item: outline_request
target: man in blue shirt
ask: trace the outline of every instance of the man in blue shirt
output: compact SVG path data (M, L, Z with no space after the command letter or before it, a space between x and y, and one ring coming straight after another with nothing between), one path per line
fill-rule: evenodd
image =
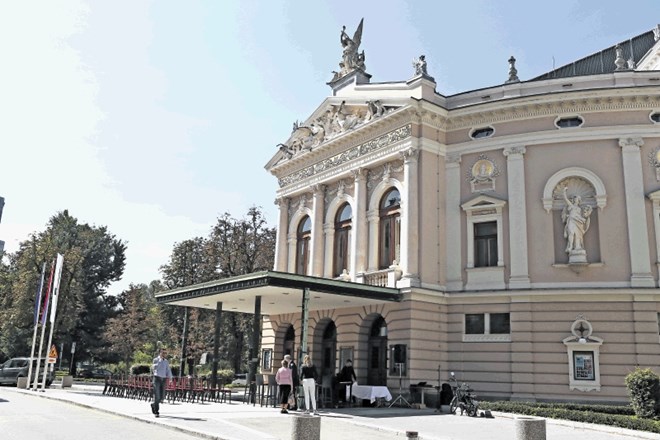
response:
M161 348L159 356L154 358L152 366L154 395L154 402L150 404L152 411L156 417L159 417L159 405L164 398L167 380L172 378L172 373L167 357L167 352L165 348Z

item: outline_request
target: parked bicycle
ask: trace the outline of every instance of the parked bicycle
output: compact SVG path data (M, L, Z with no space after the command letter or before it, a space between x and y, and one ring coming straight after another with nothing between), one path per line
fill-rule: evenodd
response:
M455 376L454 372L451 372L450 382L454 395L450 403L450 412L454 415L459 407L461 411L461 416L465 412L468 416L473 417L477 415L478 411L478 402L476 399L476 395L466 382L464 382L459 384Z

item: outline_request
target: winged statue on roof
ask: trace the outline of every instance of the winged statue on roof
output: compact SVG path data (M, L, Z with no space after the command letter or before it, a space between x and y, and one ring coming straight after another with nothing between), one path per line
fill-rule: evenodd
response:
M335 72L335 76L338 78L358 69L364 71L365 69L365 55L363 50L360 54L358 51L361 42L363 26L363 20L362 18L352 38L346 33L346 26L343 26L340 36L340 41L343 49L342 60L339 64L340 68L340 72Z

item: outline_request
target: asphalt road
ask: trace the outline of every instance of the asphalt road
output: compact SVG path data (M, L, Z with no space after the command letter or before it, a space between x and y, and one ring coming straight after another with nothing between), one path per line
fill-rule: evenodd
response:
M199 437L190 435L154 424L133 420L99 411L85 408L59 401L28 396L18 393L7 391L0 387L0 440L80 440L103 439L140 440L150 439L169 440L199 440Z

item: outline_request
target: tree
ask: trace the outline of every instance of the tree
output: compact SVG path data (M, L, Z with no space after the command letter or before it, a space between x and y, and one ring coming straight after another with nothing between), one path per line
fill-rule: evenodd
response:
M262 212L258 207L249 208L246 218L235 219L228 213L223 214L218 220L207 239L199 237L175 244L169 262L160 268L163 278L163 284L169 289L205 282L221 278L251 273L272 268L274 259L275 237L275 229L268 227ZM246 363L247 350L252 332L251 315L223 311L220 342L220 358L228 360L236 371L244 371ZM196 363L202 353L213 349L214 310L198 309L190 312L188 318L189 326L187 356L192 357ZM164 306L163 313L169 324L181 334L183 327L184 308Z
M114 317L108 320L104 334L104 338L108 343L108 351L118 355L126 367L128 372L135 353L145 345L150 339L151 334L156 332L157 323L155 321L156 316L150 312L155 306L152 294L146 284L136 285L131 284L128 289L120 294L118 300L122 310Z
M57 253L64 254L64 259L54 336L53 340L70 346L73 341L77 342L76 355L78 359L86 360L94 357L103 359L105 355L101 337L106 319L116 306L116 300L105 293L110 283L121 279L125 265L125 243L118 239L103 226L99 227L81 224L65 210L58 213L49 220L45 231L32 234L28 239L20 244L17 252L9 257L9 267L4 269L7 273L0 282L5 283L0 298L3 307L0 311L0 334L8 336L0 337L0 349L9 356L24 355L29 352L32 337L34 301L43 263L49 264Z
M234 219L227 212L219 218L211 233L210 241L211 252L214 258L215 264L221 278L246 274L271 269L274 263L276 232L275 228L269 228L261 210L256 207L251 207L244 219ZM245 371L247 367L248 347L253 332L251 315L232 312L223 312L224 317L221 329L221 337L224 341L222 353L230 362L235 371Z

